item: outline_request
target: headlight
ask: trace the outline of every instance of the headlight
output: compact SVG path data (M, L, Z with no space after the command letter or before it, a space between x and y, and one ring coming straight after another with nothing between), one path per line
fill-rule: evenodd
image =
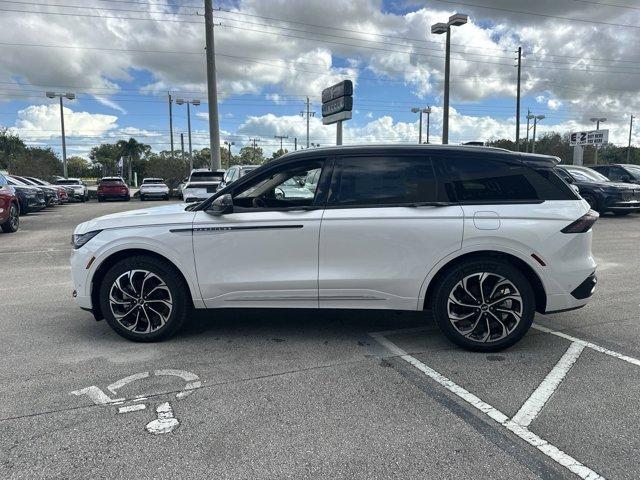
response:
M78 249L85 245L89 241L94 237L102 231L100 230L96 230L94 231L88 232L84 234L72 234L72 244L74 249Z

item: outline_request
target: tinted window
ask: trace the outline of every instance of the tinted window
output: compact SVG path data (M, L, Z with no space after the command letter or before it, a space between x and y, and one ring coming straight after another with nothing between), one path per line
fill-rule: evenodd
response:
M124 183L122 180L114 179L102 179L104 180L100 180L99 184L102 185L124 185Z
M220 182L224 175L224 172L194 172L191 174L190 181L193 182Z
M164 181L160 179L145 179L143 182L143 184L164 184Z
M337 164L339 175L336 185L332 186L330 202L334 204L357 206L362 205L393 205L435 201L437 197L437 190L434 171L432 163L428 158L413 156L399 156L397 157L348 157L340 159Z
M610 180L615 181L622 181L631 178L631 174L630 176L623 168L619 167L610 167L609 174L607 175Z
M56 184L63 185L78 185L82 183L78 180L71 180L59 179L61 180L56 180Z
M470 203L488 203L495 202L499 203L575 199L575 195L567 191L563 182L561 187L554 183L557 179L551 170L543 170L539 172L528 166L519 163L515 163L478 157L468 158L443 158L443 168L448 176L447 191L452 200L456 199L461 202Z

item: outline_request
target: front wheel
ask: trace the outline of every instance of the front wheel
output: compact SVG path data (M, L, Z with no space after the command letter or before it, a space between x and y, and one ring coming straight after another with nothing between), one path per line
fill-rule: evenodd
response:
M13 233L18 231L20 222L19 217L19 210L16 204L12 203L10 208L9 217L0 227L4 233Z
M433 309L436 322L444 334L454 343L468 350L487 352L495 352L512 346L524 336L531 326L535 312L535 297L530 283L520 271L508 263L495 260L465 262L455 267L446 273L435 290Z
M184 324L191 306L186 293L188 288L175 268L162 260L145 256L136 256L119 261L107 272L100 287L100 304L102 313L109 324L119 335L130 340L141 342L149 342L163 340L175 334Z

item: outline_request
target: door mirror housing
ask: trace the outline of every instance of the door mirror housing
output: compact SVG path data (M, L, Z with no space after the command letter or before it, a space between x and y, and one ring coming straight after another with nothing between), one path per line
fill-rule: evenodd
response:
M218 197L213 201L207 210L210 213L215 216L221 216L226 214L233 213L233 199L230 194L226 194Z

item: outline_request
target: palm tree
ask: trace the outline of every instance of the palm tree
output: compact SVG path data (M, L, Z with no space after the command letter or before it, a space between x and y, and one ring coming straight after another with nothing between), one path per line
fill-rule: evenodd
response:
M129 158L128 183L131 184L132 180L132 163L139 165L141 158L149 154L151 150L150 145L144 144L131 137L129 140L119 140L116 145L120 152L120 156Z

